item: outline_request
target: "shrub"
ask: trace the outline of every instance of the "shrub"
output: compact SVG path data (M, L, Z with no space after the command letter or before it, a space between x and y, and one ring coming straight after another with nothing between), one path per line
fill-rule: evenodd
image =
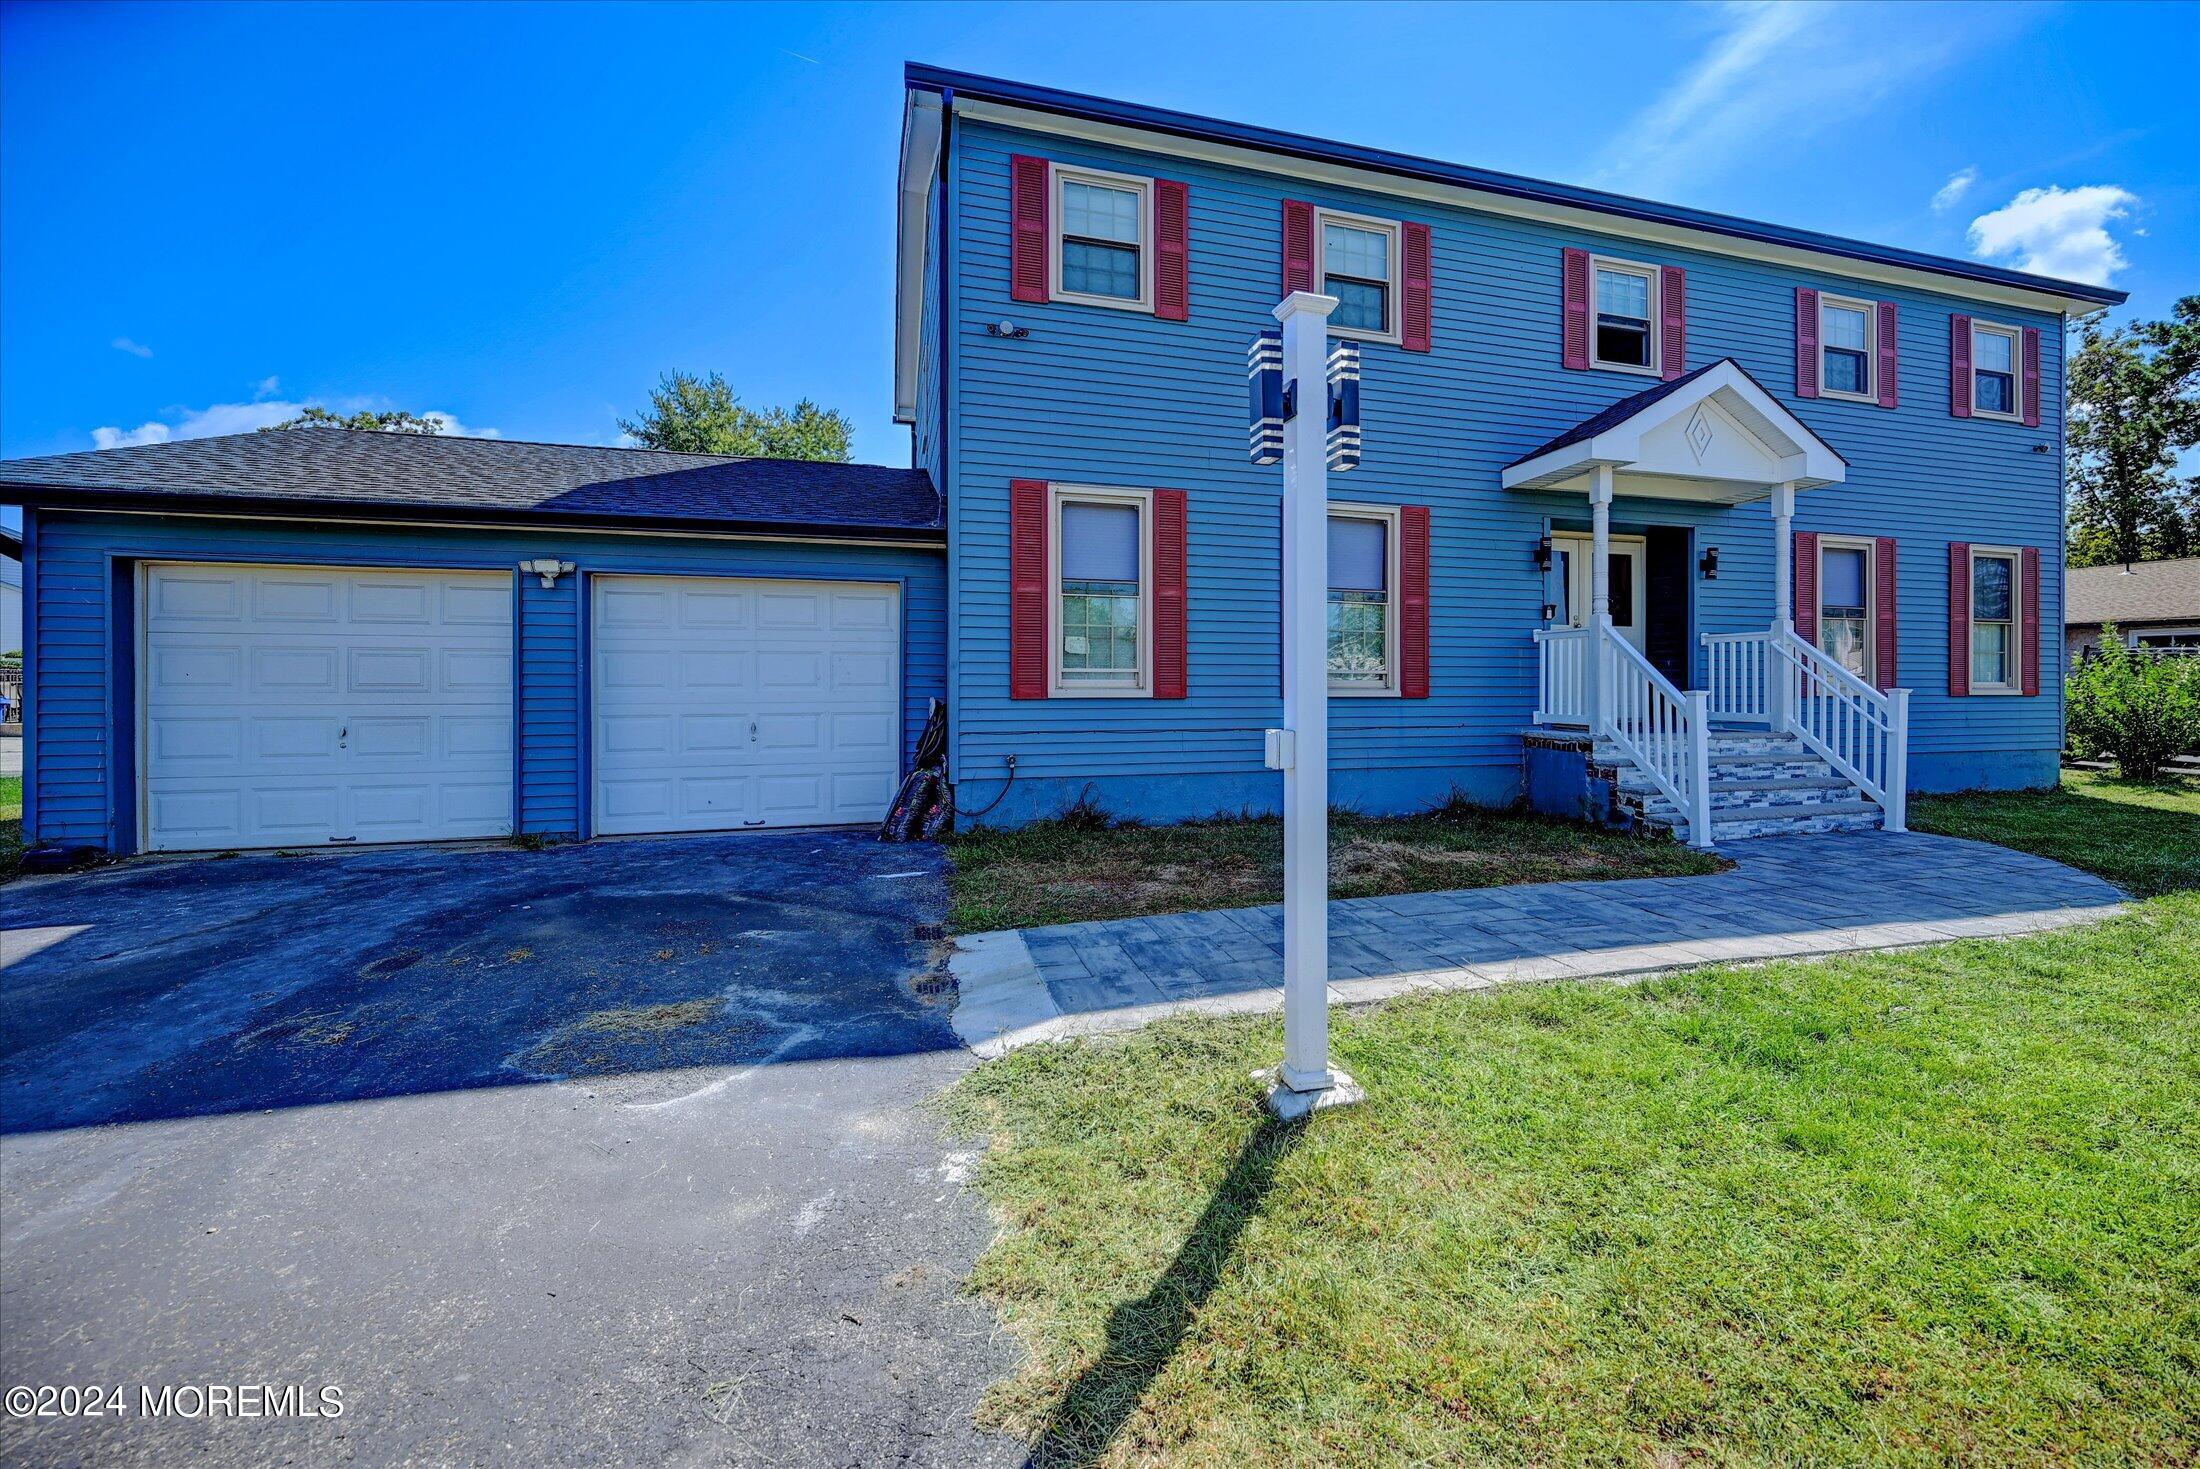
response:
M2169 759L2200 744L2200 659L2157 655L2127 648L2112 625L2102 628L2099 654L2082 662L2069 674L2067 707L2070 740L2079 755L2113 757L2126 778L2155 780Z

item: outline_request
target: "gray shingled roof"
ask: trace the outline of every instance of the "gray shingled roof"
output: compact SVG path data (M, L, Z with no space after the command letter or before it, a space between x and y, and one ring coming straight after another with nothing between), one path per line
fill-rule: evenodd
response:
M940 498L924 470L318 428L244 434L0 462L0 499L61 506L138 502L183 509L251 504L345 515L400 508L435 518L522 519L587 524L691 523L865 535L938 533L942 523Z
M2121 564L2071 569L2066 575L2066 624L2092 626L2111 621L2123 626L2200 619L2200 558L2134 563L2128 569Z

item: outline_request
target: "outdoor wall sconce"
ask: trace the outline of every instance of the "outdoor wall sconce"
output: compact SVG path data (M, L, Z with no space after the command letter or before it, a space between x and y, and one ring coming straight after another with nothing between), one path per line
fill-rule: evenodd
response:
M1553 553L1552 539L1547 533L1534 544L1533 555L1537 568L1546 574L1551 568Z
M1543 621L1548 622L1555 620L1557 612L1556 604L1545 602L1541 608L1541 617Z
M1718 575L1719 556L1717 547L1713 546L1706 548L1699 562L1699 570L1704 580L1716 580Z
M575 568L574 563L553 558L546 558L519 562L519 569L522 573L538 575L544 588L553 588L559 576L572 572Z

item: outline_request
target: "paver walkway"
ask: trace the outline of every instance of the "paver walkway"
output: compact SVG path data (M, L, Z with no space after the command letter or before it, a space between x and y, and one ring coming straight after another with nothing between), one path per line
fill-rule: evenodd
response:
M1709 876L1520 885L1331 902L1331 997L1338 1003L1371 1002L1418 989L1467 989L1521 980L1639 975L1709 963L1795 957L2023 933L2108 918L2121 910L2123 895L2107 882L2056 862L1998 846L1923 834L1874 832L1763 839L1723 848L1738 866ZM951 965L961 989L954 1028L980 1055L996 1055L1022 1044L1139 1026L1173 1011L1259 1011L1281 1006L1282 910L1273 906L998 931L964 938Z

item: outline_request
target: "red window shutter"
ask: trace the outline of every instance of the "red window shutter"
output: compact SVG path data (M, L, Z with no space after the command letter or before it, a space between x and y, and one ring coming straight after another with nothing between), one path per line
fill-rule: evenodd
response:
M1897 306L1891 302L1880 302L1877 307L1876 347L1879 406L1891 409L1898 406L1897 344Z
M1875 540L1873 559L1875 586L1875 665L1878 687L1882 690L1893 689L1897 683L1898 654L1897 571L1897 543L1893 537L1880 537Z
M1967 696L1969 691L1970 627L1970 548L1968 543L1949 543L1949 656L1948 689L1951 696Z
M2037 427L2040 422L2041 351L2041 334L2037 328L2024 328L2022 334L2022 363L2023 421L2026 426Z
M1661 330L1661 377L1669 381L1682 376L1686 370L1686 282L1684 270L1678 267L1661 267L1660 300Z
M1016 480L1011 483L1010 565L1010 615L1011 697L1015 699L1043 699L1048 696L1047 599L1048 487L1044 481Z
M1954 314L1950 316L1951 328L1951 365L1950 388L1951 414L1962 419L1972 416L1971 320L1968 315Z
M1796 532L1794 536L1794 604L1796 633L1802 641L1813 644L1817 643L1820 611L1819 598L1818 533Z
M1590 347L1589 303L1591 272L1587 250L1568 248L1563 251L1562 281L1563 301L1562 355L1564 368L1571 370L1585 370L1589 367Z
M1156 489L1154 493L1152 650L1154 666L1153 697L1180 700L1188 694L1188 512L1186 492L1174 489Z
M1044 303L1049 299L1048 226L1049 163L1044 159L1022 155L1011 155L1011 208L1012 222L1011 295L1013 300Z
M2041 553L2037 547L2025 547L2021 554L2023 588L2022 592L2020 656L2023 660L2022 678L2024 695L2037 695L2040 691L2041 631L2040 607Z
M1820 390L1819 369L1820 363L1819 292L1813 288L1797 287L1795 291L1796 333L1796 393L1799 398L1817 398Z
M1430 512L1427 506L1405 505L1400 509L1399 667L1399 689L1402 697L1420 699L1430 697L1430 583L1431 579Z
M1295 291L1312 291L1316 288L1314 278L1314 207L1311 203L1286 199L1282 205L1282 291L1287 296Z
M1188 251L1188 187L1182 182L1156 179L1155 184L1155 314L1164 320L1187 321L1189 309Z
M1429 352L1432 344L1432 282L1433 278L1431 229L1425 224L1407 222L1402 225L1402 348L1409 351Z

